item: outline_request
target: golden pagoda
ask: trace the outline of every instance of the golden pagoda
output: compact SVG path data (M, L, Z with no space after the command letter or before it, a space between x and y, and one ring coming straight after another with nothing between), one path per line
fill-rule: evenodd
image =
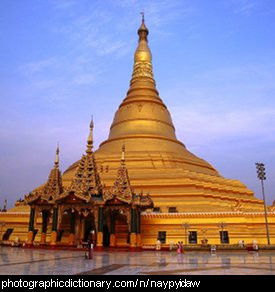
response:
M135 239L140 247L147 248L152 247L158 238L165 246L182 240L187 244L237 244L241 241L248 243L257 242L261 244L266 244L264 212L264 206L263 201L255 198L253 192L239 181L224 178L212 165L188 151L185 145L177 139L171 116L165 104L159 96L153 74L152 55L148 45L148 39L149 31L145 24L143 15L141 25L138 31L138 45L134 55L134 64L130 87L125 97L115 114L108 139L100 144L99 149L92 153L93 163L97 168L98 175L94 176L94 180L104 182L104 186L99 187L107 207L106 196L110 196L114 201L120 197L115 195L121 186L117 180L118 172L125 175L124 180L125 186L131 202L134 202L132 188L144 198L143 193L150 193L145 208L138 218L141 230L138 236L131 237L131 246ZM62 182L65 189L70 188L79 174L80 169L85 174L85 163L83 159L72 164L63 174ZM271 205L268 209L271 243L275 243L275 207ZM103 236L108 236L113 224L108 221L102 230ZM125 160L127 164L127 174L123 168ZM149 203L151 197L154 203L154 207ZM124 228L122 218L119 227ZM87 155L91 155L89 148ZM131 180L131 185L126 183ZM62 241L67 241L65 236ZM114 244L113 238L110 245ZM121 151L126 148L127 152Z

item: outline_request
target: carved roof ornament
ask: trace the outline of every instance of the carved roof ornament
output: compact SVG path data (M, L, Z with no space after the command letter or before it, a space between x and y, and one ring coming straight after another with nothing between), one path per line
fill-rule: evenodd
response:
M127 169L125 165L125 146L123 143L122 148L121 159L120 166L117 173L117 177L113 186L110 191L103 196L104 200L109 200L115 197L115 196L120 200L126 203L131 203L134 193L130 183L130 181Z
M125 146L123 143L122 148L121 159L120 166L117 173L117 177L113 187L108 192L104 193L103 197L104 201L112 200L112 199L116 198L121 201L126 203L143 207L149 207L153 206L153 202L148 193L145 197L141 192L138 196L135 194L130 182L128 171L126 167L125 160Z
M90 130L87 142L86 156L84 154L79 162L71 184L68 188L65 193L60 196L60 198L66 197L72 193L77 197L88 202L92 200L92 195L102 195L102 186L100 178L94 156L93 149L93 129L94 125L92 118L90 125Z
M43 185L33 190L32 192L25 196L25 202L29 204L40 198L42 201L46 201L49 202L54 201L62 192L63 194L63 187L61 173L59 169L59 144L57 147L54 165L53 169L50 172L47 182Z
M134 197L133 203L136 205L140 206L142 209L142 207L146 209L147 208L153 208L154 205L149 193L148 193L145 195L144 196L142 191L139 195L135 196Z

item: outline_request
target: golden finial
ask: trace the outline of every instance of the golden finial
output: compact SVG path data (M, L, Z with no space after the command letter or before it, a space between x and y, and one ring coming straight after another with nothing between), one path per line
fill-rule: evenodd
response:
M93 115L91 118L90 126L90 130L87 142L87 148L86 153L90 153L92 152L93 144L93 130L94 126L93 119Z
M140 12L140 13L142 16L142 23L144 23L144 11Z
M59 166L59 144L58 142L57 146L55 160L55 167L58 168Z
M93 115L91 116L90 129L93 129L94 125L93 120Z
M141 12L142 18L142 22L140 28L138 30L139 40L146 40L147 42L147 37L149 33L149 32L146 26L145 27L144 12Z

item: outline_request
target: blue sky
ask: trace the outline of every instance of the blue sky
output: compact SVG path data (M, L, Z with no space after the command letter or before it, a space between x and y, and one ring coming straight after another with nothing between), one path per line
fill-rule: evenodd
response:
M275 200L275 64L275 0L162 0L158 1L118 0L12 0L1 0L0 5L0 164L0 207L7 196L9 206L13 206L14 201L45 181L53 164L56 144L60 142L60 158L62 171L81 156L85 148L90 118L93 113L95 124L95 148L106 138L116 109L125 96L129 85L133 64L133 56L137 43L137 29L140 24L140 11L144 10L147 25L150 31L149 42L153 57L154 73L160 95L170 110L179 140L183 141L189 150L208 161L225 177L240 180L255 192L256 197L261 198L260 184L256 177L255 161L265 162L267 171L266 194L269 205Z

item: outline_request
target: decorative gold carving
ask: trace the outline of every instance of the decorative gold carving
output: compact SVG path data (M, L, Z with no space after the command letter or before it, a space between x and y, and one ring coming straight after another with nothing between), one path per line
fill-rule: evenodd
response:
M240 200L239 200L233 208L232 206L232 211L234 212L238 212L242 211L242 204Z
M69 188L68 192L73 192L78 197L83 198L87 201L89 201L92 195L97 194L97 195L102 193L102 187L96 165L93 153L87 153L87 155L83 155L78 165L74 178L70 187Z
M152 64L148 62L135 62L134 67L133 73L132 75L132 79L136 78L140 78L144 77L147 78L151 78L153 82L154 80L152 68Z

